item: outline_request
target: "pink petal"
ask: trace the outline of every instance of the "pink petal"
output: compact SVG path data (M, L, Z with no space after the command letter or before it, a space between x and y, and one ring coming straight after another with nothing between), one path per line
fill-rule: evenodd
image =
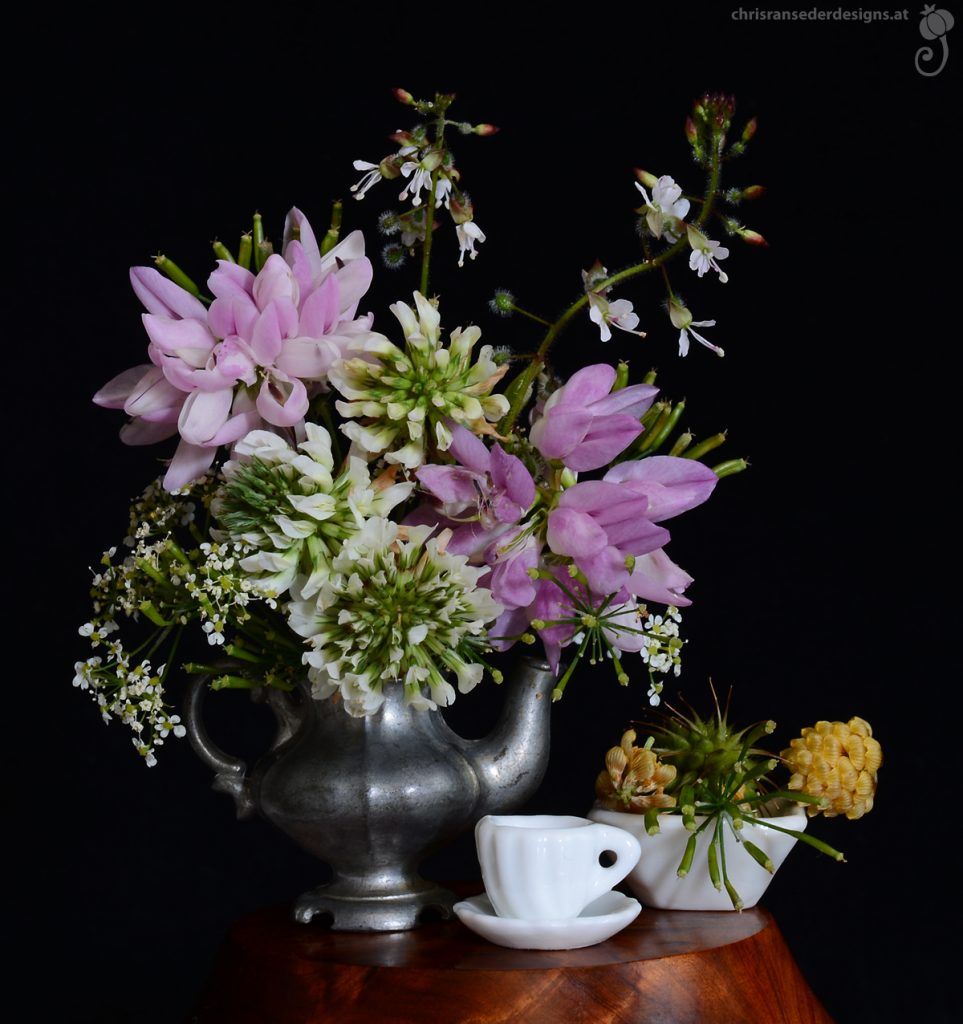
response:
M557 405L545 413L533 426L530 433L530 441L546 458L553 459L563 458L576 448L581 442L592 423L592 413L586 409Z
M448 451L464 466L482 476L488 473L490 466L490 452L483 442L474 434L466 428L458 424L451 424L452 442Z
M629 579L629 573L626 567L624 555L615 547L606 547L591 556L584 556L576 559L577 566L585 575L593 592L599 595L606 595L614 593L621 589Z
M613 483L602 481L584 481L564 491L559 500L559 507L572 509L582 512L594 512L623 503L626 499L626 491Z
M275 372L271 374L263 382L257 397L256 403L258 411L268 423L284 427L293 426L303 419L308 409L309 403L305 386L299 379L290 380L283 375Z
M148 374L144 375L137 388L133 390L124 406L124 411L132 417L141 417L154 422L169 422L172 420L157 415L159 412L175 409L179 410L185 399L184 392L176 388L165 379L160 369L152 368ZM175 413L173 420L178 419Z
M274 365L288 376L308 380L320 380L325 377L330 366L341 354L336 350L333 354L329 345L320 343L314 337L296 337L283 340L280 354L275 358Z
M504 452L500 445L494 444L490 454L491 477L496 488L502 490L512 502L519 507L522 514L534 503L536 492L535 485L530 473L521 460Z
M142 314L142 320L152 344L165 354L176 357L191 367L199 368L205 365L216 342L205 323L192 319L177 320L151 314Z
M642 515L606 527L606 533L610 544L618 548L623 554L640 555L650 552L666 544L670 539L670 533L662 527L655 525Z
M294 277L298 284L299 290L303 300L304 296L308 295L313 286L314 276L310 262L300 241L294 240L285 246L284 257L291 268Z
M235 263L229 261L219 260L217 268L208 278L208 287L215 298L232 299L232 298L251 299L253 295L254 276L252 272Z
M299 292L297 283L289 267L281 255L274 253L269 257L256 277L253 287L253 295L259 309L264 310L275 300L285 299L297 306L299 299Z
M283 254L288 263L302 255L306 259L310 268L309 281L313 281L320 276L322 269L322 260L315 234L307 218L297 207L293 207L286 216L283 234ZM288 251L296 244L301 252L296 256ZM297 241L293 240L296 233Z
M132 446L141 446L155 443L177 434L176 422L166 423L148 422L141 419L136 419L122 426L120 433L120 438L123 443Z
M225 339L233 334L248 338L259 313L253 299L248 294L236 294L215 299L208 311L208 325L215 337Z
M185 392L191 393L196 391L211 392L233 388L233 381L225 377L215 367L195 369L188 366L175 357L168 357L164 356L161 368L166 378L177 388Z
M594 554L606 547L608 542L606 532L594 522L591 516L570 509L558 507L549 515L547 533L549 547L557 554L574 557L587 556Z
M680 607L688 607L692 602L681 594L694 579L671 560L661 549L637 558L634 569L627 584L627 589L633 594L643 599Z
M233 395L232 389L228 388L210 392L197 391L190 395L185 402L178 421L178 428L183 439L190 444L199 445L209 444L217 432L224 424L230 412Z
M638 420L628 415L617 414L601 419L596 418L583 440L575 449L562 456L564 464L574 471L580 472L598 469L608 464L621 453L642 433L644 428Z
M592 412L596 415L610 415L616 413L626 413L638 420L649 408L660 391L656 386L640 384L623 388L600 399L593 403Z
M131 394L145 377L155 370L150 364L142 364L124 371L110 380L96 392L92 399L94 403L104 408L115 409L121 409Z
M610 470L605 477L606 481L623 482L637 493L646 495L649 502L646 516L655 523L679 514L704 502L712 492L718 480L712 470L696 460L665 456L653 456L641 460L622 463Z
M515 639L501 639L518 636L527 629L530 620L526 609L521 608L507 610L498 617L489 629L488 637L494 648L499 651L507 650L515 643Z
M352 318L355 314L359 302L370 287L373 276L373 270L370 261L366 258L359 258L351 261L330 276L336 277L339 293L341 318Z
M310 337L320 337L328 331L338 319L339 307L339 291L336 275L328 275L320 286L309 294L303 304L300 316L300 333Z
M215 447L228 444L232 444L260 426L262 421L259 413L254 409L243 411L231 416L210 440L209 444Z
M164 479L164 487L169 491L179 489L205 473L213 461L217 451L216 447L201 447L190 443L182 439L175 453Z
M130 271L130 280L135 293L149 313L176 318L206 320L206 310L202 302L155 269L144 267L132 267Z
M586 406L609 394L616 377L616 370L608 364L593 364L576 372L564 385L562 403L567 406Z
M433 495L447 505L457 504L462 507L475 504L478 497L476 486L478 478L475 473L460 466L434 465L429 464L416 469L415 474L420 483Z
M281 352L282 338L280 320L277 305L273 302L259 315L250 339L251 348L259 364L263 366L272 366L276 357Z

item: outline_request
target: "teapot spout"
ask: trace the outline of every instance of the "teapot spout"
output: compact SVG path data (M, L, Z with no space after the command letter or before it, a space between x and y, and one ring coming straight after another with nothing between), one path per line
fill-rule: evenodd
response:
M524 658L505 686L507 695L498 724L489 736L478 740L465 740L458 738L458 745L475 772L479 786L479 796L475 817L513 809L521 805L535 793L546 772L549 754L551 693L556 678L548 663L538 659Z

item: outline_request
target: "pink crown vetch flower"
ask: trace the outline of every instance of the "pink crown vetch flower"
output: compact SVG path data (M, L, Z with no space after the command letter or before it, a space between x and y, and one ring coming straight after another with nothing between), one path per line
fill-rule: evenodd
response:
M357 231L322 257L309 223L296 208L287 216L285 256L271 255L258 274L223 260L207 281L215 299L208 310L200 301L150 268L132 268L131 283L148 312L143 317L151 363L123 372L98 391L93 401L108 408L122 408L133 418L120 435L127 444L147 444L179 433L181 439L163 483L170 490L182 487L208 470L219 446L233 443L255 428L292 428L302 421L309 405L307 384L323 380L332 363L370 331L371 317L354 319L358 303L371 281L371 266L363 254L363 238Z
M595 364L579 370L546 401L541 417L532 425L530 440L546 458L561 461L573 471L589 471L607 465L643 432L639 418L648 410L658 393L657 387L645 384L633 385L611 393L617 370L607 364Z

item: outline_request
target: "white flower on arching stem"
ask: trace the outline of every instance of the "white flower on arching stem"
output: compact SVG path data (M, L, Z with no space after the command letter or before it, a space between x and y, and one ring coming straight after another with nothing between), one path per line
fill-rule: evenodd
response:
M613 325L622 330L642 337L646 337L645 332L636 330L639 323L639 317L633 310L633 305L629 300L619 299L610 302L600 295L596 294L589 294L589 318L599 326L601 341L606 342L612 337L609 325Z
M689 200L681 198L682 190L669 175L664 175L658 179L652 189L651 199L642 184L636 181L635 186L642 194L645 200L646 220L649 229L656 238L661 238L665 234L668 239L673 240L678 236L676 229L676 221L681 220L687 215L690 207Z
M355 193L355 199L359 200L363 199L368 190L381 180L382 176L379 164L361 160L356 160L352 163L355 170L366 172L360 180L360 181L350 187L350 191Z
M718 261L727 258L730 250L718 242L710 239L692 225L687 225L687 234L689 243L693 250L690 255L689 264L690 268L696 271L700 279L710 268L718 272L720 283L727 283L728 275L720 267Z
M608 277L608 270L597 261L589 271L582 271L583 285L588 299L590 320L599 327L602 342L610 341L611 335L610 324L624 331L645 337L645 332L638 331L639 317L633 310L633 304L625 299L618 299L610 302L606 297L609 288L598 290L598 285Z
M684 305L672 298L669 303L669 313L672 324L680 330L679 341L679 355L684 356L688 355L690 334L701 344L715 352L720 357L724 356L724 350L710 342L704 337L692 328L697 327L713 327L717 323L713 320L707 321L694 321L691 313Z
M466 254L473 260L476 258L475 243L482 243L486 240L486 236L473 220L462 223L456 224L456 234L460 249L458 267L463 267Z

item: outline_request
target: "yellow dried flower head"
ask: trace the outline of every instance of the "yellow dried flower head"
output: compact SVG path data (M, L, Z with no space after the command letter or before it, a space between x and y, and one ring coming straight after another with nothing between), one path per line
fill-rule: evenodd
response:
M860 818L872 809L877 785L877 772L882 762L882 754L879 742L873 738L870 724L856 716L847 723L820 721L813 727L803 729L800 737L792 740L788 749L780 753L792 774L787 788L825 798L829 806L808 805L809 816L822 813L829 817L844 814L850 819Z
M635 747L636 731L629 728L623 735L620 746L611 748L605 756L606 769L596 778L595 791L601 805L610 810L634 813L643 813L650 808L671 807L675 805L675 798L664 793L664 788L676 778L676 767L662 764L654 752L644 747Z

